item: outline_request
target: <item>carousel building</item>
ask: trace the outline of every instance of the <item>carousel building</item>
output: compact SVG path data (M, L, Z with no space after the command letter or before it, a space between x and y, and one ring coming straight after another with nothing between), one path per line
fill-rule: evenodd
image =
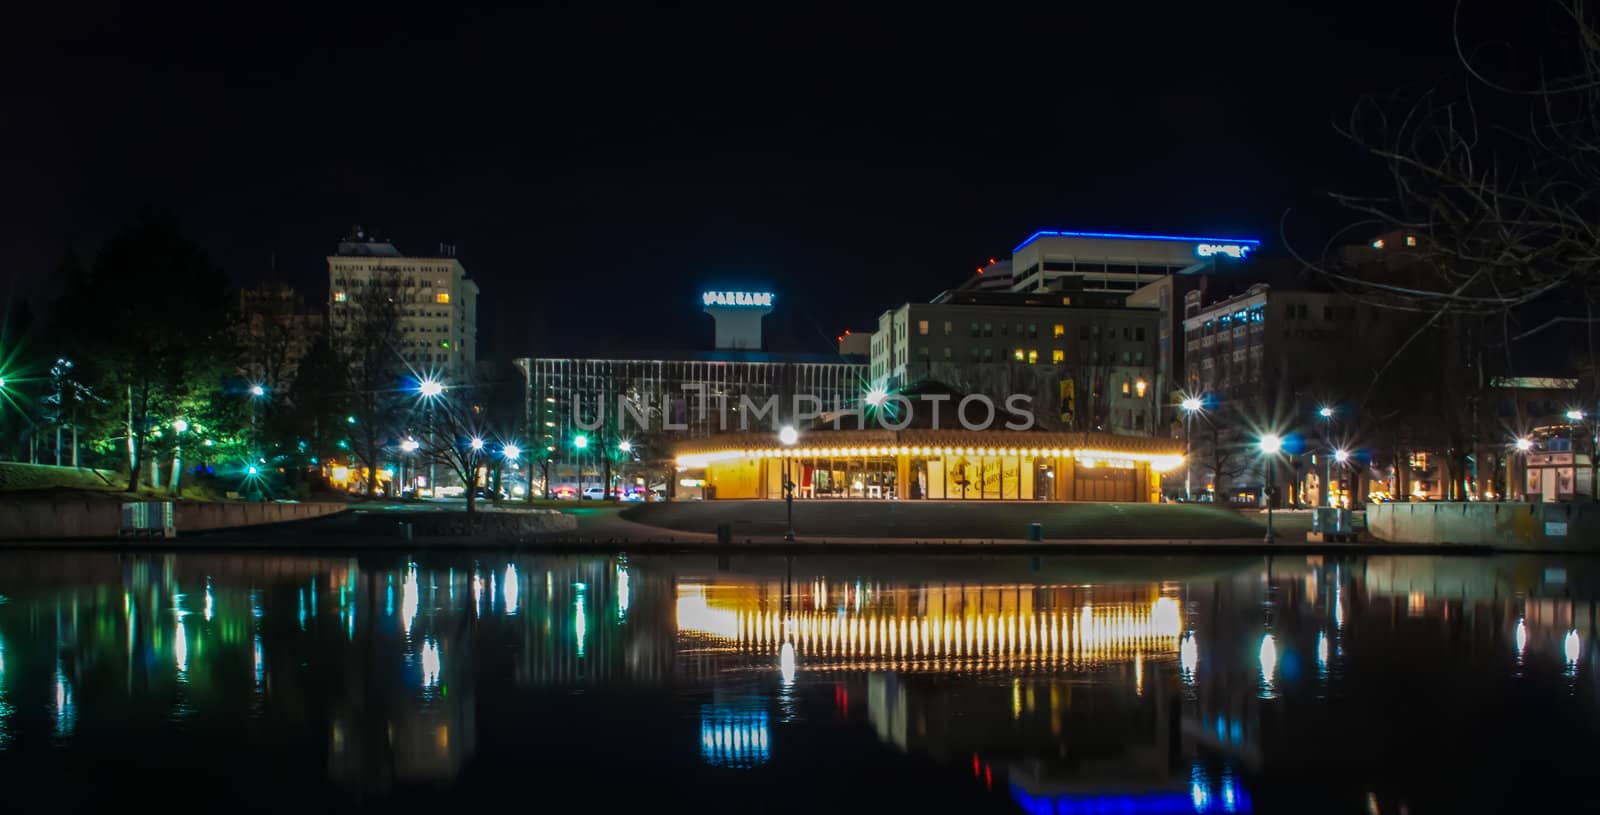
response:
M676 446L680 496L710 499L783 499L784 466L789 466L796 499L969 500L1004 501L1018 500L1152 502L1160 500L1159 474L1183 466L1183 441L1105 433L911 428L902 430L873 429L807 430L786 446L774 432L726 433L685 441Z

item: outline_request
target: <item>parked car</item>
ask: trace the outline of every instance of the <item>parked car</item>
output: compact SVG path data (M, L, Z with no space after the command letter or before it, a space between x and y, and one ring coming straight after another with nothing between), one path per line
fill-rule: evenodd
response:
M597 485L593 486L585 487L582 495L584 500L603 500L605 497L605 491L603 487Z
M484 486L480 486L475 489L475 496L477 500L504 500L508 497L504 490L496 492Z

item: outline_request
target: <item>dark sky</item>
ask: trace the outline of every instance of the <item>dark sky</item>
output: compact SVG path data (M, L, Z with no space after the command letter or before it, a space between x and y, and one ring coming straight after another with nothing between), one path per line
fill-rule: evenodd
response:
M695 304L702 287L736 285L778 292L780 345L821 349L845 327L870 328L882 309L950 287L1039 228L1257 236L1276 243L1280 215L1292 206L1317 228L1323 191L1359 182L1361 161L1330 129L1360 93L1431 81L1453 70L1448 2L1431 2L1245 5L1053 3L1051 12L930 3L896 15L792 4L748 4L730 9L575 3L539 10L488 10L455 3L308 6L213 4L180 10L117 4L34 4L0 31L0 264L22 294L47 297L64 246L91 248L141 205L169 207L235 281L253 283L276 269L318 303L326 296L326 255L352 223L382 231L415 255L452 240L484 295L480 311L485 354L505 357L628 345L708 346L711 324Z

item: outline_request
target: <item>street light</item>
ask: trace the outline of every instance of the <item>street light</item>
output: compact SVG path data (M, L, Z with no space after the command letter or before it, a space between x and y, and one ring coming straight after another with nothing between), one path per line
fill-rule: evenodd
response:
M1269 433L1262 436L1258 443L1261 451L1266 457L1266 475L1264 489L1267 505L1267 529L1265 534L1264 541L1270 543L1276 538L1273 529L1273 504L1272 500L1273 480L1273 466L1275 458L1282 448L1282 438L1274 433Z
M1534 444L1530 438L1522 437L1515 440L1515 445L1516 449L1521 452L1527 452L1531 450Z
M789 451L785 451L782 460L782 484L785 501L787 529L784 540L792 542L796 539L794 530L793 517L793 502L795 485L792 478L793 458ZM779 442L786 447L791 447L798 441L799 433L793 426L786 425L781 428L778 434Z
M1200 398L1193 396L1182 399L1181 406L1185 413L1185 501L1192 501L1192 465L1191 461L1192 453L1192 417L1203 408L1203 402Z
M887 393L886 389L880 386L875 386L868 391L865 397L865 402L869 405L875 408L881 406L887 397Z
M514 461L518 459L521 453L520 447L515 444L505 444L502 449L504 457L508 460Z
M1348 451L1343 449L1334 450L1334 460L1340 464L1344 464L1348 462L1350 455Z
M1324 419L1329 419L1333 417L1335 411L1332 407L1324 406L1317 411L1319 416Z
M618 443L618 449L624 453L632 452L632 446L631 441L624 440Z
M181 418L180 418L173 421L171 426L176 432L181 433L185 432L189 429L189 425L187 421Z
M419 391L420 395L426 398L432 398L440 396L444 389L443 385L435 379L424 379L419 382Z
M265 394L265 388L260 384L252 384L249 389L249 393L254 397L263 397Z
M1567 410L1565 415L1568 420L1576 422L1581 421L1586 417L1584 411L1577 409Z
M409 453L414 452L419 449L420 445L414 438L407 438L401 442L400 446L403 451Z
M470 448L474 451L479 451L483 449L484 445L484 440L479 437L474 437L469 441Z

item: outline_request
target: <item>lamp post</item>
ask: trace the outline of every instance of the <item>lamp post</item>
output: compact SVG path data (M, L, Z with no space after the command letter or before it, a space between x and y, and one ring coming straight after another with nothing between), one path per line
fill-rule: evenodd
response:
M1519 474L1518 494L1521 495L1523 501L1528 501L1526 476L1527 468L1526 460L1527 454L1533 449L1533 441L1527 437L1520 437L1515 440L1515 448L1521 455L1523 463L1523 469Z
M587 435L579 434L573 440L573 447L575 451L576 489L575 499L581 501L583 497L582 490L582 453L587 449L589 441Z
M1274 460L1282 448L1282 439L1277 434L1269 433L1262 436L1258 442L1260 450L1266 458L1265 471L1264 493L1267 503L1267 526L1264 541L1270 543L1276 538L1273 528L1273 504L1272 500L1273 484L1273 472Z
M437 380L429 378L419 381L419 392L424 401L428 428L429 462L429 487L431 495L437 496L436 464L437 454L435 439L434 402L443 397L444 385Z
M1192 473L1192 419L1194 414L1203 409L1203 402L1200 398L1191 396L1183 399L1181 403L1185 418L1184 426L1185 430L1185 502L1192 502L1192 489L1191 485Z
M1318 500L1318 506L1329 506L1331 493L1330 484L1332 469L1332 463L1327 455L1322 455L1323 463ZM1323 448L1326 449L1331 446L1331 435L1330 431L1335 412L1331 406L1323 406L1318 410L1318 414L1322 421Z
M791 542L796 540L793 521L793 502L795 485L792 478L793 460L790 450L785 450L782 462L782 485L786 508L786 529L785 540ZM798 431L792 426L785 426L780 429L778 436L780 443L787 448L792 448L798 440Z

